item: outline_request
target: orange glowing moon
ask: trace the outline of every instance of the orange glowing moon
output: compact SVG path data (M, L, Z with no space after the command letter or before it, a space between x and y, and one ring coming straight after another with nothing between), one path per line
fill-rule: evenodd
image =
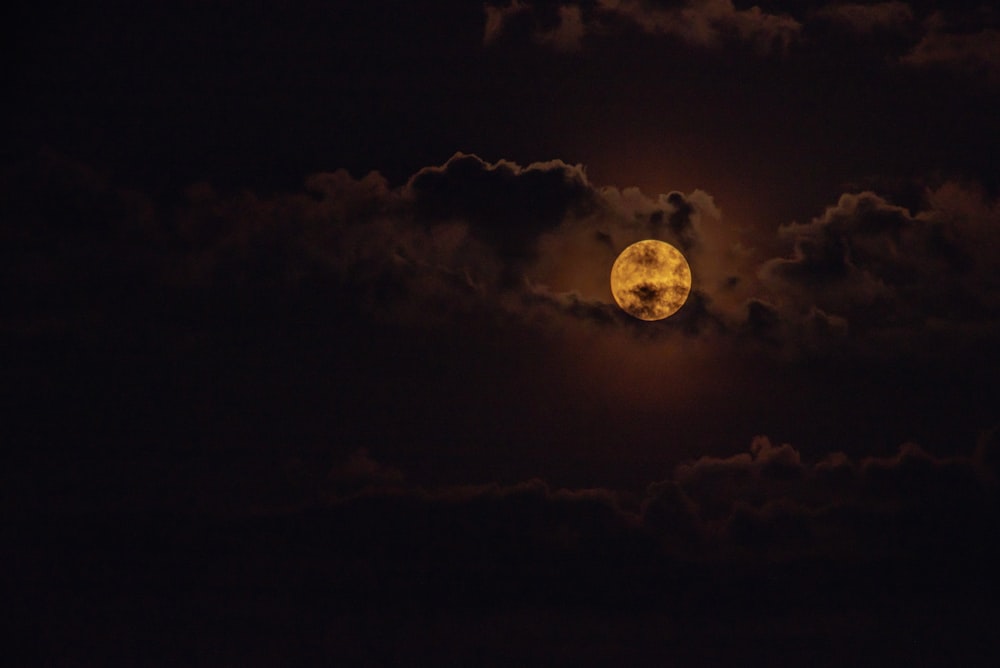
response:
M674 314L684 305L690 292L692 281L691 270L686 260L679 250L667 243L651 239L637 242L624 249L613 264L610 276L612 294L619 307L632 316L645 321L661 320Z

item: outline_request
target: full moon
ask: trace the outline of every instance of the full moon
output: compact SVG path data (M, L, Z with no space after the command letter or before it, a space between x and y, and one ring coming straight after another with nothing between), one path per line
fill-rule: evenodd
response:
M661 320L674 314L683 306L690 292L692 277L690 267L681 252L668 243L656 240L644 240L635 243L624 249L613 264L610 276L612 294L618 305L627 313L642 320L650 321Z

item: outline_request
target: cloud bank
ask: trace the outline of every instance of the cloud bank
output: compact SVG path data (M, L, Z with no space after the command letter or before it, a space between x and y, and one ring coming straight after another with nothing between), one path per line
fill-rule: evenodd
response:
M19 190L5 233L17 255L6 267L9 282L23 298L6 315L7 328L32 328L32 313L67 290L89 290L113 310L114 298L136 300L138 285L158 293L183 290L279 292L316 284L348 296L362 310L401 322L445 322L476 313L535 322L551 320L650 336L694 335L739 340L742 336L795 348L842 347L847 337L860 345L917 340L930 330L955 334L994 331L1000 305L999 207L977 188L953 182L926 191L923 209L913 212L869 191L847 193L812 221L781 226L767 247L784 247L788 254L765 258L740 231L730 226L710 195L702 191L648 195L633 188L598 187L590 182L583 167L556 160L524 166L458 153L442 165L421 169L402 186L392 187L376 172L358 179L342 171L311 175L302 192L261 197L250 192L220 193L207 184L193 185L176 211L166 217L138 194L118 190L82 168L50 158L31 168L45 173L40 186ZM676 318L643 328L613 306L607 275L616 256L627 245L645 237L666 240L686 253L695 278L692 297ZM107 258L99 267L81 266L95 257Z
M649 485L642 497L601 489L554 489L539 479L517 484L434 488L396 486L397 480L373 480L368 469L358 472L359 486L349 495L328 497L335 507L398 509L459 517L473 512L483 523L478 530L506 545L535 545L540 552L587 553L596 558L602 544L630 544L663 556L692 560L758 560L768 562L807 559L873 560L922 558L946 545L957 553L977 552L998 521L995 432L985 432L972 454L937 458L914 443L903 443L893 455L852 458L839 451L808 462L792 444L774 444L766 435L754 438L748 450L728 457L701 457L679 464L668 478ZM367 453L353 455L346 468ZM479 555L483 559L504 558L498 555Z
M484 46L496 45L508 35L526 37L535 43L565 53L581 51L587 38L618 36L636 30L644 34L671 38L687 45L705 49L719 49L732 44L750 44L759 54L787 53L792 45L820 38L813 28L829 25L862 40L878 35L894 35L884 46L886 59L911 68L946 68L986 77L995 84L1000 66L996 20L987 10L930 11L899 0L871 3L832 2L813 9L794 7L789 13L753 6L739 10L731 0L687 0L671 2L644 0L597 0L573 3L515 1L485 4Z

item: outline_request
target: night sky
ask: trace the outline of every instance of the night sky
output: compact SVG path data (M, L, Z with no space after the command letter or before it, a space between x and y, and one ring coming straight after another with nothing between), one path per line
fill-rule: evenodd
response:
M0 332L4 622L19 638L10 649L23 665L993 665L999 656L1000 462L1000 12L988 3L666 0L361 2L156 1L12 4L2 12L7 51L0 193ZM694 277L689 301L669 319L646 323L622 312L612 299L608 274L618 253L638 239L663 239L684 252Z

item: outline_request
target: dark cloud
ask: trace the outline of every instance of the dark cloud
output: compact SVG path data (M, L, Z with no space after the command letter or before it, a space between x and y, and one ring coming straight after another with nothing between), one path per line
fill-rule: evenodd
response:
M792 8L799 18L770 7L739 8L729 0L687 0L675 2L654 2L631 0L609 0L597 2L535 2L519 1L485 4L484 45L494 45L506 35L512 39L527 39L562 52L579 52L587 38L612 36L635 29L647 34L668 36L690 45L716 49L735 42L752 45L758 52L787 51L791 45L822 37L814 28L825 23L850 31L858 40L877 34L887 38L880 47L883 61L899 62L910 67L942 67L985 76L995 84L1000 70L1000 53L994 15L982 7L954 7L946 10L922 4L897 1L866 3L839 2Z
M989 28L970 33L958 32L949 32L941 28L937 22L932 21L929 30L913 48L901 58L901 63L917 67L938 66L966 71L987 76L994 83L1000 81L1000 30Z
M846 318L852 328L907 326L935 318L945 321L989 321L996 317L996 303L990 287L996 284L996 249L984 231L995 225L997 212L981 193L950 184L927 194L927 209L914 214L870 192L842 196L837 205L809 223L782 227L779 234L794 245L793 257L766 261L759 272L766 285L777 294L839 318Z
M689 0L683 3L653 3L625 0L579 3L530 3L516 1L503 5L487 5L484 42L489 45L497 40L509 22L533 19L532 33L535 41L565 51L578 50L586 34L604 34L615 26L627 26L649 34L670 36L699 47L717 47L731 39L751 44L764 53L776 48L785 49L799 34L802 25L788 14L769 13L756 6L740 10L729 0Z
M695 557L710 544L717 550L754 548L756 557L768 558L777 541L790 537L800 550L784 556L803 557L826 551L832 556L855 549L857 559L881 558L886 547L877 532L887 531L907 542L887 547L901 557L914 541L930 545L938 542L933 530L944 530L964 542L975 541L1000 519L996 513L996 485L979 454L936 457L911 442L901 445L895 454L854 459L835 451L810 464L789 444L776 445L764 435L752 440L749 451L726 457L701 457L678 466L669 479L649 485L641 498L607 489L556 489L536 478L519 483L428 487L407 483L399 470L376 461L360 450L334 469L329 479L340 485L349 480L365 483L324 502L334 508L367 514L363 507L387 509L394 513L430 513L425 521L461 521L467 529L456 533L429 531L430 539L444 541L454 549L476 549L481 540L502 548L498 554L480 553L479 559L503 560L505 551L526 556L532 551L543 562L558 554L594 557L617 540L626 542L615 549L649 548L656 543L669 554ZM741 551L728 554L739 559ZM374 533L369 540L382 540Z
M819 17L832 21L859 33L870 33L882 30L903 30L914 21L914 12L909 4L895 0L887 2L881 2L869 4L847 3L832 4L822 8L815 14Z
M153 204L137 194L115 189L82 167L55 167L51 156L34 168L50 175L29 188L13 187L28 171L9 171L12 211L5 232L9 240L8 285L19 286L11 298L28 310L55 298L79 307L83 300L67 299L63 286L103 286L91 294L92 314L119 308L115 299L139 300L135 291L172 292L198 290L225 300L242 291L281 302L283 293L311 289L348 295L356 307L397 322L451 322L463 312L534 318L542 307L571 320L656 336L740 333L782 348L821 349L874 333L920 329L929 321L954 329L991 327L998 310L1000 250L992 232L998 221L997 206L978 188L951 183L926 192L924 208L914 213L870 191L846 195L811 222L780 227L777 240L792 247L790 256L761 260L728 225L709 194L699 191L650 197L635 189L599 188L590 183L583 169L557 161L521 166L504 160L491 164L474 155L457 154L443 165L419 170L403 187L393 188L376 172L357 179L344 171L311 175L301 192L260 196L249 191L223 192L204 182L190 187L170 214L154 213ZM613 306L606 275L619 249L642 238L662 238L685 251L696 281L687 305L669 321L639 329ZM7 313L8 327L25 327L30 315Z
M776 308L772 305L754 298L747 303L746 322L745 326L753 337L763 340L776 343L782 339L779 335L778 329L781 323L781 318Z
M803 312L791 312L766 301L751 299L746 305L746 319L733 329L734 333L749 342L762 345L771 352L779 355L808 356L816 354L822 357L838 350L842 350L849 339L850 329L846 318L829 314L815 307Z
M701 548L706 537L705 527L699 506L688 496L678 483L671 479L651 484L647 489L641 507L641 524L665 544L666 549L684 554L696 553Z
M337 497L343 497L363 492L384 492L388 489L399 487L403 483L404 477L399 469L383 465L370 456L367 448L361 448L350 455L347 460L333 467L329 472L327 478L332 487L331 492Z
M581 49L583 37L594 27L588 24L594 17L596 3L561 3L544 0L540 2L524 2L514 0L510 2L485 3L486 20L483 41L484 45L489 46L504 38L522 38L561 52L574 52Z
M853 458L836 451L809 463L792 444L774 444L766 435L754 438L748 451L725 457L701 457L677 466L670 478L649 485L639 500L631 494L603 489L553 489L539 479L511 485L455 486L430 488L404 484L400 471L377 463L363 451L356 453L330 478L351 494L334 498L335 507L398 509L400 513L427 512L449 521L476 522L447 539L450 549L467 550L482 540L503 547L498 553L478 553L477 560L503 560L507 549L524 557L535 551L540 565L559 554L572 559L604 558L602 545L618 541L648 551L647 559L654 555L701 559L711 554L728 559L774 560L849 556L863 560L914 556L917 550L939 545L942 531L956 547L969 547L988 534L1000 519L996 511L997 490L987 434L973 454L938 457L911 443L902 444L894 455ZM348 479L365 483L347 490L343 486ZM431 530L432 541L446 538Z
M994 423L989 395L972 387L994 365L998 284L995 204L976 188L950 184L927 193L925 207L914 213L871 193L846 195L813 222L781 228L792 254L772 259L749 247L705 191L649 196L634 188L595 187L581 169L556 162L523 167L461 156L394 188L376 172L357 178L344 171L314 174L298 192L261 194L196 183L166 206L116 188L87 170L7 194L23 215L7 220L9 306L2 315L8 346L9 400L17 416L10 427L34 445L23 456L38 458L80 442L79 455L143 439L154 452L217 444L283 461L319 445L343 459L363 448L386 455L403 471L425 458L414 479L435 479L450 455L471 442L510 479L528 472L567 484L585 477L590 460L568 470L533 470L537 448L554 446L567 457L578 442L591 443L601 458L625 432L628 451L671 461L696 452L721 452L730 419L740 432L770 431L809 442L814 457L861 424L894 441L912 437L947 450L946 427L929 425L932 402L967 432ZM607 277L617 253L632 242L652 236L684 248L696 280L687 303L674 317L654 323L639 322L613 304ZM70 406L63 420L38 423L29 417L37 405ZM891 391L891 417L884 425L862 404ZM679 425L678 440L662 450L657 444L662 420ZM830 418L801 424L793 412L812 412L830 404ZM771 401L763 385L788 398L795 410ZM710 418L701 404L718 401L721 419ZM625 457L628 484L645 484ZM363 488L370 483L344 480L326 487ZM180 465L167 478L183 480L191 471ZM325 483L306 475L314 497ZM337 464L328 459L314 464L324 472ZM61 229L80 220L89 231ZM458 470L480 466L467 457ZM221 454L211 470L225 471ZM494 475L477 468L477 481Z
M756 437L753 442L749 453L743 453L727 458L706 457L678 467L673 477L680 486L697 504L706 518L723 516L732 510L733 504L738 501L756 501L760 503L773 494L772 487L782 487L787 483L799 480L804 472L798 452L786 443L775 447L767 437Z
M697 212L695 207L681 192L671 192L660 202L667 205L669 209L654 212L650 217L651 225L656 226L664 223L675 238L681 241L681 250L688 251L697 240L698 232L695 228L694 221Z
M591 302L583 300L580 296L574 293L560 294L555 294L543 289L536 289L525 294L522 299L526 308L530 308L534 305L540 305L544 308L562 311L582 320L604 325L616 325L621 326L631 324L627 315L615 305L602 302Z
M99 663L140 659L154 646L164 665L203 655L251 664L277 657L298 661L475 662L488 653L487 663L566 661L575 665L604 665L625 656L638 662L797 661L863 663L905 659L945 664L957 657L966 665L988 665L998 650L990 629L996 606L991 578L997 554L989 539L997 529L995 511L953 506L937 495L969 478L949 479L948 466L964 471L965 461L940 459L907 447L896 456L861 464L849 462L842 486L875 468L903 485L888 482L883 506L819 496L812 502L775 493L757 500L736 500L722 522L702 517L702 504L677 480L651 485L642 503L601 490L558 490L537 479L515 484L368 492L304 510L252 516L80 516L47 522L44 529L15 523L19 548L8 550L8 599L17 605L24 641L13 646L29 660L73 658ZM757 440L750 458L692 462L691 470L732 467L763 483L789 480L764 471L777 461L792 465L803 478L818 484L820 465L796 464L791 450ZM66 592L66 581L84 590Z
M475 155L457 154L442 166L426 168L415 174L405 188L412 198L416 212L421 219L432 223L459 222L468 225L473 234L496 247L503 256L513 261L525 259L531 251L530 245L541 234L558 226L567 215L584 216L596 209L598 202L582 168L555 161L530 165L524 168L504 160L490 165Z
M443 165L420 170L401 188L391 189L377 173L356 180L343 171L309 177L305 193L260 198L250 193L220 194L207 185L189 189L188 203L177 215L182 244L171 266L172 281L209 284L220 278L248 285L295 285L307 281L334 281L349 286L367 308L391 318L416 322L483 309L512 314L545 305L575 320L632 327L610 300L607 273L618 251L639 238L662 238L687 251L696 270L716 261L712 254L727 241L714 237L721 215L705 192L671 193L653 200L634 189L595 188L581 168L557 161L521 166L508 162L487 163L475 155L458 154ZM658 331L693 333L724 325L711 306L710 288L697 286L681 314Z
M344 170L310 176L300 192L269 194L226 190L204 182L192 185L167 206L121 190L81 166L52 167L53 157L6 175L35 184L6 190L17 216L6 219L8 307L2 315L4 330L37 354L10 361L22 406L82 393L87 399L76 404L87 419L88 440L112 410L128 409L130 420L117 421L109 442L121 442L148 420L166 423L159 433L165 446L177 435L218 430L217 438L239 440L232 415L263 400L272 408L254 411L251 422L279 424L301 436L330 422L318 396L331 394L352 405L363 405L366 395L349 389L358 379L377 396L397 393L363 377L369 365L406 382L420 365L386 342L395 335L462 341L439 346L459 353L454 365L455 383L476 342L494 338L498 327L535 347L563 349L565 339L593 336L613 348L621 335L650 343L669 338L697 338L726 328L705 288L696 286L687 305L671 320L646 328L612 304L607 274L619 249L648 236L664 238L694 253L711 253L719 214L705 193L648 198L637 190L599 189L590 184L581 168L555 162L524 166L460 155L440 167L423 169L402 187L393 188L376 172L356 179ZM36 362L66 348L78 350L76 359L50 380L33 372ZM114 351L116 341L144 361L139 367ZM37 429L34 437L57 449L60 439ZM74 418L46 427L56 433L76 423ZM339 452L369 445L365 440L338 445ZM351 429L382 430L351 421ZM46 172L51 177L40 181L31 170ZM304 384L298 374L311 367ZM107 386L93 387L95 375ZM263 432L250 438L271 441Z
M667 503L673 523L701 541L717 542L719 548L769 558L792 558L819 554L861 557L890 554L902 556L937 545L940 532L949 536L956 546L971 547L996 524L996 486L979 456L935 457L914 444L903 444L894 456L866 457L856 461L841 453L831 453L815 463L805 463L798 451L787 443L776 447L767 437L756 437L749 452L725 458L704 457L677 467L672 480L650 490L653 499L664 490L670 493L660 503ZM652 501L647 501L648 526L652 531L663 524L660 511Z
M511 20L520 15L531 11L531 7L516 0L512 0L512 2L500 5L485 3L484 8L486 17L483 40L485 45L490 45L500 37Z

